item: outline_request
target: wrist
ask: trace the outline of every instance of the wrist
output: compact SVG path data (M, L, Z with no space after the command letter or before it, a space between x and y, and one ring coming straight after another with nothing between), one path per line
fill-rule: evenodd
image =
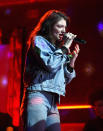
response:
M63 46L68 49L69 48L67 44L64 44Z
M74 68L74 64L70 64L70 67L73 68Z
M74 68L75 64L75 62L76 61L72 60L70 62L70 67Z

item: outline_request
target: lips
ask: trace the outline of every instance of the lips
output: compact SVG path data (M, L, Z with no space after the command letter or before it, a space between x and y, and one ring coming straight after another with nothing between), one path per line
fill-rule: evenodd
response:
M60 41L61 40L62 40L64 36L63 34L59 34Z

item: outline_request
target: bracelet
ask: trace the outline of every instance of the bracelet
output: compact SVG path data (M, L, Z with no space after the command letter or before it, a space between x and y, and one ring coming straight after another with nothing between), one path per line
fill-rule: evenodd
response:
M69 54L68 57L71 58L74 56L71 54Z

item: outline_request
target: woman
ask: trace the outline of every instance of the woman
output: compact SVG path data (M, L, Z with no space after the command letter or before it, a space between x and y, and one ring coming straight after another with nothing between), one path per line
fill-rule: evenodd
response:
M60 100L60 95L65 95L65 86L75 77L74 64L79 52L79 46L77 45L76 44L75 49L72 53L72 58L69 57L68 53L70 53L70 47L74 38L77 36L75 34L69 33L66 34L66 38L64 38L64 34L66 33L66 29L69 23L69 20L67 16L63 13L59 11L55 10L50 10L44 14L37 25L32 32L30 36L27 45L28 43L28 48L25 66L24 77L24 94L21 107L21 111L22 117L24 114L24 126L25 130L30 131L45 131L43 130L50 131L60 131L60 119L58 111L56 104L61 101Z

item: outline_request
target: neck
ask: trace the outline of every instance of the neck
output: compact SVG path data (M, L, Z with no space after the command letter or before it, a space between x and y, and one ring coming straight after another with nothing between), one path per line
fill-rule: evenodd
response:
M55 45L56 40L51 36L50 35L50 40L53 45Z

